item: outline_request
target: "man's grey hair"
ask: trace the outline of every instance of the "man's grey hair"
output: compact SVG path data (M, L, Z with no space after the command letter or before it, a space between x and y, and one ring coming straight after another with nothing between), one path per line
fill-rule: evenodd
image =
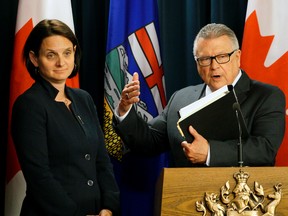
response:
M239 49L239 43L237 38L233 30L230 29L230 28L223 24L212 23L204 26L198 33L194 41L193 50L193 55L196 56L196 53L198 41L200 38L207 39L211 39L220 37L225 35L229 37L232 43L233 49Z

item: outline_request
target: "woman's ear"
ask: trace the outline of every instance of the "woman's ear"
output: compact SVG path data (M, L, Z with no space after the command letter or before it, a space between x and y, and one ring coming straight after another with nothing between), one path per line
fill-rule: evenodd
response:
M33 51L30 51L29 54L29 58L32 63L35 67L36 67L40 66L38 64L38 59Z

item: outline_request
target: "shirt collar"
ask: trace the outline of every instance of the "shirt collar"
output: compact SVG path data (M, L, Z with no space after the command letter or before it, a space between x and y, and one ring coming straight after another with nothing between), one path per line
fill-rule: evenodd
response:
M59 91L50 83L42 77L40 75L36 81L37 82L41 84L46 91L47 91L51 98L55 99Z

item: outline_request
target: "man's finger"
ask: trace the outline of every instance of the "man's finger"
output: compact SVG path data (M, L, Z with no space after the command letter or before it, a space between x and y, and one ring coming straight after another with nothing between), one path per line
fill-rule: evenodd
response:
M196 139L197 139L197 137L201 136L190 124L189 129L189 131L192 136Z
M134 72L133 75L132 81L136 81L139 80L139 76L137 72Z

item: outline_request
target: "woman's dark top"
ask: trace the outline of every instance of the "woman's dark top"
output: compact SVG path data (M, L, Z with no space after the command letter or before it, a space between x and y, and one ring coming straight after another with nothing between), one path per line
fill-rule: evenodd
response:
M81 216L89 214L98 214L100 210L104 208L109 209L116 213L119 207L119 191L115 181L112 166L108 155L106 151L103 134L97 115L96 107L90 95L84 90L65 87L66 94L72 102L69 110L63 102L58 102L54 100L58 92L51 84L43 79L38 79L31 88L17 98L13 108L12 117L12 135L21 167L26 181L27 187L26 195L22 206L21 215L42 215Z

